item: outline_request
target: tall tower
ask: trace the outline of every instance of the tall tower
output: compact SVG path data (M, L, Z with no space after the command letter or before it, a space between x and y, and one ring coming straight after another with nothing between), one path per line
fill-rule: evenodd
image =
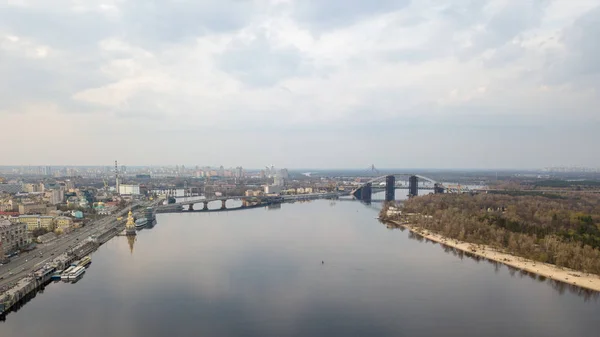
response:
M136 234L135 224L134 220L131 209L128 214L127 223L126 221L125 231L127 236L135 236Z
M119 194L120 181L119 177L118 164L116 160L115 161L115 170L116 188L116 193Z

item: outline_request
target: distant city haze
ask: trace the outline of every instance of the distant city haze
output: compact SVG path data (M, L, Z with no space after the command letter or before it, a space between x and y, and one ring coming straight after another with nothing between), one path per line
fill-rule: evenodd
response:
M202 165L259 168L269 165L291 168L388 168L540 168L552 166L600 167L596 146L600 143L600 64L596 56L600 54L600 3L596 0L468 1L250 0L178 1L22 0L0 4L0 141L3 145L1 165L112 165L116 159L124 165Z

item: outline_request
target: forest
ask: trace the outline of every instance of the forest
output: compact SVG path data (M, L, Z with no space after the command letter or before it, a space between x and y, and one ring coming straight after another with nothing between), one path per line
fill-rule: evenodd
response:
M412 198L405 202L401 214L388 217L388 219L406 221L416 226L433 231L451 238L476 244L485 244L519 256L589 273L600 274L600 194L586 193L563 194L560 198L534 195L478 194L445 194L429 195Z

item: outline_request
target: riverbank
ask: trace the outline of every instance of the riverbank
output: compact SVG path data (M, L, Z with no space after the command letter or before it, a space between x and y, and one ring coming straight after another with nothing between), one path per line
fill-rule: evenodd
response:
M383 221L399 227L403 227L427 239L459 250L464 252L485 258L497 262L551 279L580 287L600 292L600 276L592 274L588 274L565 268L561 268L551 264L543 263L527 259L503 252L492 247L484 245L474 244L453 239L443 236L422 228L392 220L380 219Z

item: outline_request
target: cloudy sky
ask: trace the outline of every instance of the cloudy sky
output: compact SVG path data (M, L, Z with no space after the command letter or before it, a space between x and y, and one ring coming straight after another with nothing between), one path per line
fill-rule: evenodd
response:
M0 6L0 141L3 145L1 165L109 164L116 159L126 165L186 164L261 167L268 164L293 168L389 167L474 168L535 168L554 165L600 166L600 0L163 0L4 0Z

